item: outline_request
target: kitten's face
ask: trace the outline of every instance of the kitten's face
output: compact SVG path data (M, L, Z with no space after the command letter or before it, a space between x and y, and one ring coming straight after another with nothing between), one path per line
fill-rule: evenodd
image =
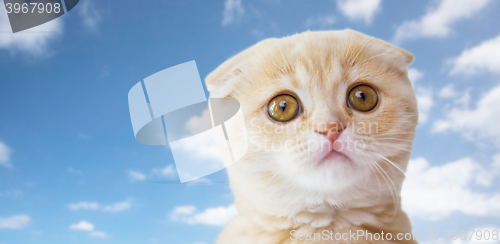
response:
M288 184L307 190L324 192L339 191L373 178L382 169L386 170L392 167L384 158L393 161L396 166L405 169L417 121L416 99L407 76L407 68L413 57L407 52L382 41L350 30L334 32L309 32L281 39L266 40L254 46L226 62L207 78L207 85L212 97L231 97L239 101L242 106L245 118L245 126L248 133L249 149L241 163L250 168L245 174L258 174L262 177L273 177Z

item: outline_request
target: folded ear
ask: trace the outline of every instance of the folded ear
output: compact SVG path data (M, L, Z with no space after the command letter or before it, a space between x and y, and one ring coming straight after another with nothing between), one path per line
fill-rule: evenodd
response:
M388 55L381 55L381 58L395 65L401 70L406 72L407 71L409 66L413 63L414 58L413 54L403 49L382 40L378 39L376 43L380 45L381 50L379 51L381 52Z
M354 30L346 29L346 36L343 38L356 38L362 46L367 45L363 48L368 48L380 54L378 58L398 67L402 71L407 71L408 67L412 63L414 59L414 55L407 51L394 45L380 39L368 36Z
M239 82L241 82L245 73L251 65L254 58L267 47L277 40L276 38L264 40L238 54L226 61L206 77L205 81L207 89L210 93L210 97L215 98L222 98L226 97L234 90L234 86Z

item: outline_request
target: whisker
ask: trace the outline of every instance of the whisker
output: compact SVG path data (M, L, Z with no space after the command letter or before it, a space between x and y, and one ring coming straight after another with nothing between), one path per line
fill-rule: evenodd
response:
M392 180L383 168L375 161L373 161L376 167L378 167L380 171L378 172L382 172L384 176L385 175L386 182L390 187L391 185L391 194L393 197L394 203L396 207L394 209L394 217L397 213L398 208L399 210L399 198L397 192L397 188Z
M396 164L394 163L393 162L382 155L378 153L374 153L383 159L387 162L389 163L396 168L406 177L406 172L400 167Z
M381 186L379 174L376 174L375 172L376 180L377 178L378 191L378 195L380 198L381 194ZM377 170L371 161L370 160L370 164L368 164L368 165L372 171L376 171Z
M390 192L394 202L395 206L396 206L394 210L395 210L395 215L397 212L398 207L399 209L399 198L397 193L397 189L394 183L387 173L385 171L376 161L372 161L374 164L378 169L379 173L383 173L382 174L384 180L390 188Z
M377 140L381 139L394 140L402 141L409 142L413 142L413 140L400 139L396 138L377 138Z
M374 142L376 143L371 143L379 146L385 146L395 148L409 152L411 152L412 151L410 147L409 149L407 148L399 147L397 146L388 144L380 143Z
M377 134L374 136L387 135L405 135L409 134L414 135L417 133L411 132L403 132L399 133L385 133Z

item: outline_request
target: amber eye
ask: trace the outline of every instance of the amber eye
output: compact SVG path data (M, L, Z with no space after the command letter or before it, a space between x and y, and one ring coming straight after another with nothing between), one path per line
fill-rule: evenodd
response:
M358 85L351 89L348 95L348 105L352 108L359 111L366 112L371 110L377 105L378 101L378 97L377 93L374 89L367 85Z
M282 94L284 95L279 95L275 97L269 102L268 107L268 112L271 118L278 121L282 122L286 122L291 120L295 118L299 111L299 104L296 98L292 96L287 94Z

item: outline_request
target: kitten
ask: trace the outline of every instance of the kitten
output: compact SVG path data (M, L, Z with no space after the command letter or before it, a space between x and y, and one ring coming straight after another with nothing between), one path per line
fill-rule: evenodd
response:
M418 118L416 99L406 70L413 60L413 55L408 52L383 41L351 30L338 31L308 32L280 39L268 39L260 42L225 62L205 79L212 98L232 98L239 101L245 118L244 124L229 126L227 130L238 131L247 130L248 150L243 158L227 169L237 209L239 213L224 229L218 238L218 244L325 243L364 243L397 241L375 241L377 233L387 240L389 232L395 240L398 234L411 233L411 225L400 204L400 190L409 158ZM367 237L352 238L350 233L363 234ZM417 243L413 239L398 242Z

